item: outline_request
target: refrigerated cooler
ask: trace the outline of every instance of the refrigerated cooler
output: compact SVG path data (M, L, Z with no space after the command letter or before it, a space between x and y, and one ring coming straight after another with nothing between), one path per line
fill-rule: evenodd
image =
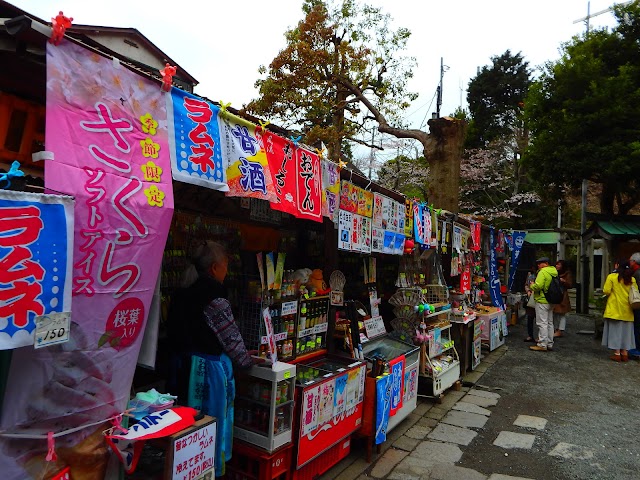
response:
M303 364L297 364L295 429L294 440L294 480L312 479L325 472L343 458L350 452L350 436L361 427L362 421L366 371L366 364L361 361L327 357L322 359Z
M375 401L375 410L366 414L372 416L375 429L376 444L382 443L386 438L386 432L390 431L411 413L417 407L418 374L419 362L419 346L411 345L385 335L368 341L363 346L363 353L369 369L373 372L375 382L377 386L373 389L377 392L381 388L380 382L388 383L391 393L388 402ZM382 372L375 370L380 370L382 364Z

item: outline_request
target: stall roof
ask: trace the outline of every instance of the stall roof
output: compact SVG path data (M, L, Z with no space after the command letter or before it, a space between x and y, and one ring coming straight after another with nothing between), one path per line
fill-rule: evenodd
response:
M586 233L586 238L603 238L607 240L623 237L635 237L640 238L640 217L626 217L626 218L602 220L602 219L595 220Z
M544 244L555 244L559 241L560 237L560 233L553 231L528 231L526 236L524 240L529 243L537 245Z

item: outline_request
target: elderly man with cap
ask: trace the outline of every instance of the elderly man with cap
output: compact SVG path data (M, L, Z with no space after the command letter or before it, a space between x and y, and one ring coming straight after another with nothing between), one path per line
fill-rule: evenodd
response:
M550 261L548 257L541 257L536 262L538 269L536 280L531 285L536 303L536 323L538 327L539 339L537 344L529 347L533 351L550 351L553 347L554 330L553 317L553 305L549 304L544 294L549 288L552 278L559 276L555 266L549 265Z

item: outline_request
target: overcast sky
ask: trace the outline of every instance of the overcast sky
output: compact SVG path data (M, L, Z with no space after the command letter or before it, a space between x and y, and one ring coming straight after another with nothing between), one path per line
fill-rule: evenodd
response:
M92 0L8 0L13 4L47 21L60 10L74 18L74 23L136 28L179 64L201 82L195 91L214 100L224 100L239 108L257 95L254 86L259 65L268 65L284 44L284 32L302 19L301 0L275 0L271 2L254 0L191 0L171 1L111 0L103 2ZM435 109L434 94L439 81L441 56L448 69L444 75L442 115L451 114L459 105L466 106L466 86L479 67L491 64L491 57L502 54L509 48L513 53L521 52L532 68L558 58L559 45L585 30L585 24L573 22L586 16L588 0L385 0L370 0L369 3L380 6L394 18L395 25L408 28L412 33L406 54L417 57L418 65L409 88L421 95L409 110L409 120L413 127L421 127ZM613 26L615 22L611 12L592 17L591 27ZM611 0L591 0L591 14L597 13L611 6Z

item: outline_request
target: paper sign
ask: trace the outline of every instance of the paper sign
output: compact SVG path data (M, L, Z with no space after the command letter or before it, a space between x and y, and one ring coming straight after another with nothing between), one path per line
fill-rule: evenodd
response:
M369 319L364 320L365 328L367 335L370 339L381 335L386 333L386 331L383 320L381 316L377 316Z
M70 324L70 312L64 312L60 313L53 313L35 317L36 325L36 329L34 343L34 348L39 348L66 342L69 340Z
M306 435L314 429L318 424L320 401L320 386L316 386L303 391L302 416L302 436Z
M216 424L212 422L195 430L191 430L185 435L174 440L172 449L173 453L172 476L172 480L182 480L185 478L206 478L205 474L214 470L215 449L216 439Z
M291 301L287 302L283 302L281 306L281 312L280 316L282 317L290 315L295 315L297 311L297 301Z

